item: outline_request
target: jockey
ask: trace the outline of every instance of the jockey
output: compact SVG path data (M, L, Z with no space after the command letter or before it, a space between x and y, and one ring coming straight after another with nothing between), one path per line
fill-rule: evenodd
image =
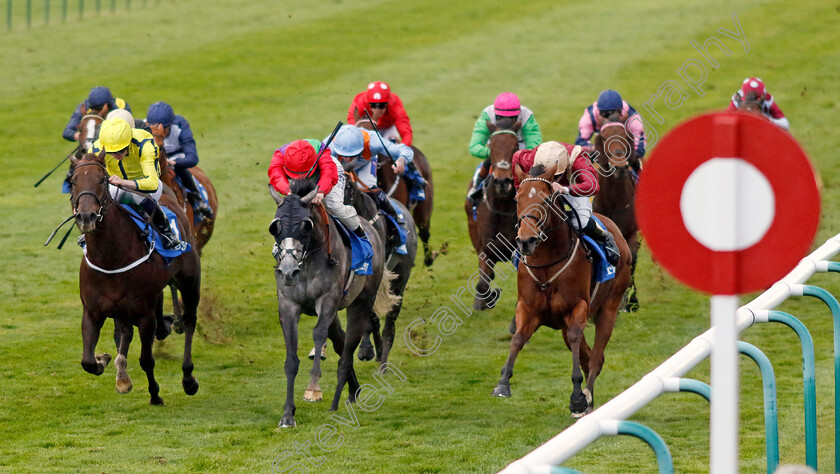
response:
M736 111L742 102L751 91L758 101L763 115L776 125L785 130L789 130L789 122L780 108L775 102L773 98L766 90L764 82L759 78L752 77L744 80L740 89L733 95L727 111Z
M396 94L392 92L388 84L380 81L376 81L369 84L367 90L356 95L348 110L347 118L348 124L355 125L360 120L366 118L366 111L375 123L376 130L383 139L403 144L410 147L413 141L413 133L409 118L406 112L401 99ZM426 182L410 159L406 164L411 176L409 180L414 188L411 193L420 200L424 200Z
M469 146L469 151L471 155L484 161L474 174L471 187L467 194L469 199L476 199L480 190L479 186L488 175L490 167L490 150L487 145L491 135L487 125L488 121L493 124L503 117L515 117L522 125L517 134L520 149L532 149L538 146L542 141L541 130L531 110L521 104L519 98L512 92L503 92L496 97L494 103L485 107L475 123Z
M558 166L551 186L553 191L566 195L565 197L578 216L570 216L572 226L589 236L604 247L608 263L616 266L621 256L614 238L610 232L599 226L595 219L591 219L592 211L591 197L598 193L599 187L596 172L589 157L582 147L554 141L548 141L531 150L521 150L515 153L512 160L514 167L518 166L527 174L533 166L541 165L547 168L555 164ZM514 173L514 184L517 189L520 184L517 173Z
M63 138L69 141L78 141L79 137L79 132L78 127L84 115L93 114L105 118L109 111L119 109L125 109L131 112L130 106L122 98L114 98L107 87L100 86L92 88L87 99L80 104L73 113L63 132Z
M159 178L158 149L151 134L143 130L134 128L125 120L120 118L109 118L102 122L99 139L91 146L90 152L98 155L104 148L106 168L109 175L109 193L116 202L130 204L137 210L161 232L165 249L176 249L182 244L171 227L168 219L158 203L163 190L162 184Z
M304 139L290 142L275 151L268 170L271 185L281 194L286 195L291 192L290 181L302 180L311 177L317 177L318 181L317 186L318 191L311 203L316 204L322 203L328 212L336 218L357 236L368 241L354 207L344 204L344 190L345 180L344 173L339 173L340 163L331 154L329 148L325 148L322 142L312 139Z
M186 188L188 201L192 204L194 210L204 218L211 218L213 214L212 210L202 197L197 183L189 168L196 166L199 161L195 141L189 123L183 116L175 115L171 106L164 102L156 102L149 107L145 121L149 126L157 144L165 149L168 163L174 170L182 185Z
M643 124L636 110L621 98L615 90L606 90L600 93L596 102L587 107L579 121L579 134L574 145L584 146L585 151L592 153L594 148L590 141L594 133L599 132L604 120L610 117L614 112L620 112L621 121L625 123L628 132L633 136L636 143L635 151L640 163L645 154L646 137Z
M338 130L331 148L333 158L339 161L344 170L348 172L355 172L362 184L370 190L369 194L374 200L379 208L398 222L403 223L402 219L383 190L378 187L376 174L377 164L377 155L389 155L395 159L395 164L391 167L397 175L403 174L407 165L412 162L414 153L411 148L403 144L396 144L386 140L381 140L374 131L363 130L353 125L344 125Z

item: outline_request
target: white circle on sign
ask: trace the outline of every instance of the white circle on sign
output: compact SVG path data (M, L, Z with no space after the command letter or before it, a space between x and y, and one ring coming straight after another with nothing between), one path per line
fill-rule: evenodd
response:
M713 251L738 251L751 247L762 239L773 222L775 214L775 196L769 181L755 166L739 158L719 158L715 157L705 162L694 170L683 186L680 201L681 214L685 225L690 234L699 242Z

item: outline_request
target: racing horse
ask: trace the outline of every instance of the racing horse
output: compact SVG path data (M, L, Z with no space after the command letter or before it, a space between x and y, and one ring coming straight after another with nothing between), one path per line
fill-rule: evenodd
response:
M293 182L290 194L283 197L269 184L269 190L277 205L275 216L268 228L278 246L275 271L278 301L278 311L286 348L285 370L287 391L283 414L278 427L295 427L294 385L299 366L298 347L298 328L301 313L318 316L313 332L315 354L319 354L328 337L332 341L335 352L340 355L335 393L330 410L336 411L345 384L349 386L349 401L354 402L359 386L353 366L353 355L374 313L384 316L397 302L397 298L389 291L393 276L385 267L384 246L377 233L365 219L360 220L373 248L372 274L360 276L351 270L351 253L344 243L338 229L320 205L311 205L318 189L312 179ZM323 398L319 382L321 374L321 357L314 357L309 383L303 398L308 401L319 401ZM345 307L347 311L347 332L343 332L337 312ZM330 258L338 262L331 265Z
M345 190L345 203L354 207L360 217L365 218L378 232L382 241L386 243L386 268L397 276L391 283L391 293L402 298L413 268L418 244L417 232L411 215L402 203L392 200L393 207L404 216L406 233L405 254L395 252L396 243L389 241L385 219L379 211L373 199L359 188L365 186L357 180L354 173L348 173L352 179L346 179ZM389 310L385 317L385 323L380 335L380 319L374 314L371 319L372 327L366 332L359 348L358 356L359 360L371 360L375 355L383 371L386 366L389 353L393 345L395 333L395 323L403 306L402 299ZM369 337L372 333L374 341L372 345Z
M515 171L521 183L517 196L518 227L516 243L522 257L517 278L518 293L515 314L516 331L511 341L509 356L501 372L501 378L491 394L501 397L511 397L510 385L515 359L523 346L541 325L561 330L564 341L572 354L572 377L573 387L569 407L573 417L578 417L591 411L593 406L594 383L603 366L605 348L610 338L621 301L629 283L631 258L630 251L617 226L607 218L598 216L614 236L621 254L614 277L599 284L594 282L592 265L586 258L586 253L580 238L571 226L569 217L563 212L565 201L562 194L552 192L550 180L554 177L556 165L546 167L539 165L533 167L527 177L518 167ZM591 350L586 341L584 331L590 317L595 323L595 340ZM586 378L586 389L581 389L584 374Z
M639 303L634 278L640 241L635 216L635 190L638 177L634 170L640 169L640 161L636 154L633 136L617 113L606 119L594 141L595 152L592 158L598 172L599 191L595 195L593 202L593 211L606 216L618 226L630 249L632 257L630 282L624 308L627 311L638 311Z
M113 201L109 192L108 174L105 167L104 151L98 155L87 154L75 162L74 174L71 179L71 201L76 225L85 236L86 250L80 268L80 296L84 307L82 319L83 348L82 367L88 372L101 375L112 358L108 353L95 355L95 349L105 318L113 318L121 336L115 365L117 369L116 386L118 393L128 393L132 388L132 382L126 371L126 358L133 335L133 326L138 326L141 343L140 365L147 375L151 404L160 405L164 403L154 376L153 344L155 336L162 340L171 330L162 318L162 289L173 282L183 294L185 337L182 387L189 396L195 394L200 386L192 373L194 368L191 351L200 294L200 260L195 248L175 258L167 265L162 257L147 246L139 228L135 225L125 209ZM182 227L186 224L186 217L169 197L161 196L161 203L173 211ZM194 241L190 233L181 237L192 245Z
M417 227L417 233L423 244L424 252L424 266L431 266L439 254L446 250L432 251L429 244L431 218L434 200L434 183L432 171L428 160L424 153L415 146L411 145L414 155L413 161L418 171L427 182L425 190L426 200L412 203L409 199L409 191L406 181L394 173L391 167L393 161L387 156L379 156L377 164L377 179L379 187L385 191L388 196L395 199L411 210L412 217ZM366 130L373 130L374 126L368 118L362 118L357 120L355 125Z
M465 209L468 219L468 228L470 239L479 258L479 279L473 304L473 308L480 311L494 306L501 294L499 287L491 288L491 282L495 276L495 264L501 261L508 261L512 259L511 249L515 236L516 212L512 164L512 156L519 148L517 133L521 127L521 123L512 118L502 118L495 123L487 122L490 135L488 146L490 150L491 170L484 182L482 199L476 206L468 197L465 203Z

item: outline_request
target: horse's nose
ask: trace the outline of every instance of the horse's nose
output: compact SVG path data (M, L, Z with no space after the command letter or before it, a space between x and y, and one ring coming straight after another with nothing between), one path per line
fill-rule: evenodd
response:
M527 238L524 241L517 236L515 240L520 254L525 255L531 255L537 243L537 237L533 236Z

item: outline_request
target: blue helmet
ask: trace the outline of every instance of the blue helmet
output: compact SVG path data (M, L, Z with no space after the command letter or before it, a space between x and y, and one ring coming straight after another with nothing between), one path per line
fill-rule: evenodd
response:
M353 125L344 125L339 130L335 136L331 146L333 152L338 155L345 157L350 157L360 155L364 148L364 139L362 130Z
M87 102L88 107L93 108L97 108L112 103L114 99L111 92L107 87L102 86L98 86L91 89Z
M171 106L164 102L160 101L150 105L147 113L146 122L150 124L160 124L165 127L169 126L174 122L175 116L174 112Z
M599 110L621 110L623 107L623 102L621 97L615 90L605 90L599 94L597 101L597 106Z

